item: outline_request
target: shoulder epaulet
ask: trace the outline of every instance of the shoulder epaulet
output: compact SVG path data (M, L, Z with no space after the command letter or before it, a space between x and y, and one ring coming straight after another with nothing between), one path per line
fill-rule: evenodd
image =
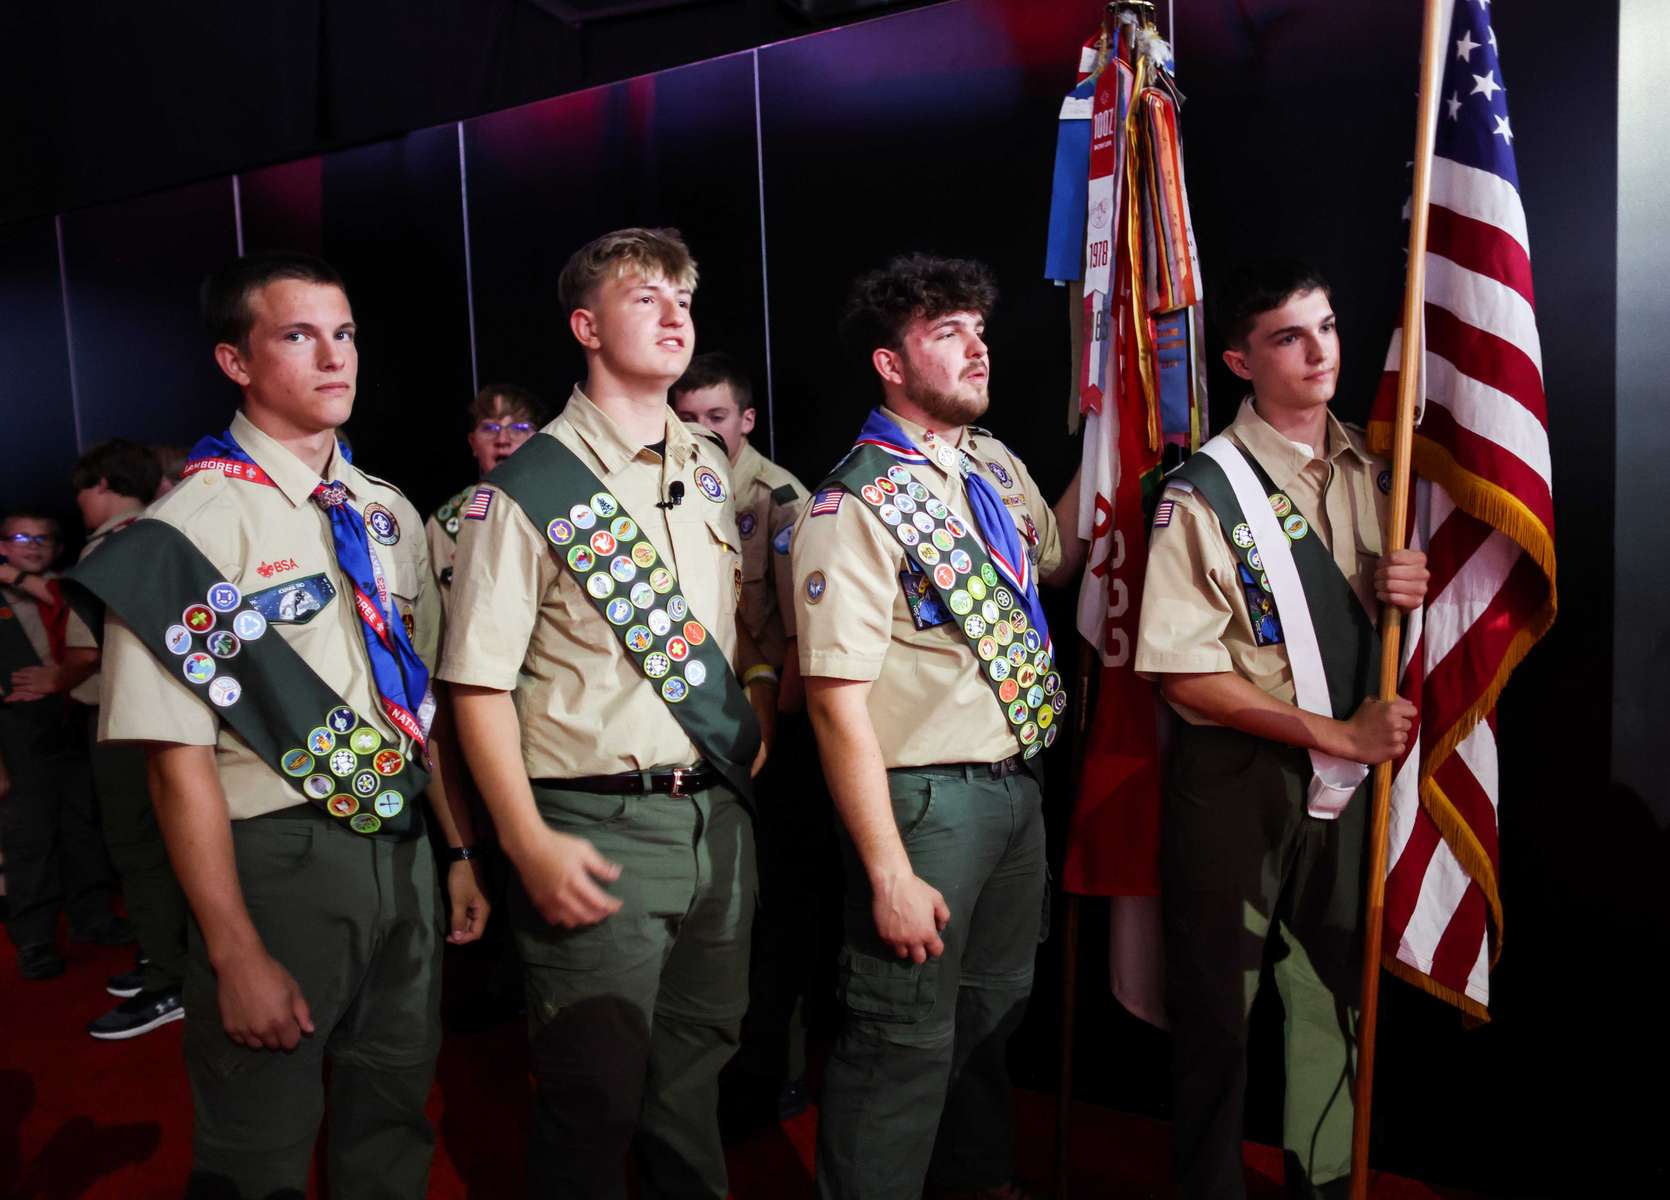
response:
M380 486L385 487L401 496L405 500L405 494L397 485L383 478L361 469L360 474L364 476L367 480Z
M774 489L770 494L770 498L773 504L782 505L793 503L799 500L804 493L792 483L786 483Z
M715 445L729 463L729 449L722 436L704 427L697 427L702 429L700 436L704 437Z
M966 426L970 432L978 435L995 439L995 435L988 429L974 425Z

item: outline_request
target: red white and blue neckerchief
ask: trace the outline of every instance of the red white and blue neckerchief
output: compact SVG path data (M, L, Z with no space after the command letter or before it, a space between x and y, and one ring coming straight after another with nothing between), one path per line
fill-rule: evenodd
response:
M413 647L402 620L397 619L388 595L386 579L369 541L363 516L348 503L345 484L320 480L311 497L329 516L334 548L339 567L353 586L354 600L378 698L390 721L423 749L434 708L427 669ZM270 476L255 463L228 432L203 438L191 449L183 476L214 469L230 478L276 487ZM337 450L344 460L352 462L347 446L339 441Z
M1053 648L1031 561L1027 554L1020 534L995 488L976 470L960 469L964 490L974 516L977 530L995 569L1008 582L1031 622L1043 639L1045 648ZM855 444L874 446L905 465L924 466L932 461L879 406L869 414ZM959 452L959 463L968 463L967 456Z

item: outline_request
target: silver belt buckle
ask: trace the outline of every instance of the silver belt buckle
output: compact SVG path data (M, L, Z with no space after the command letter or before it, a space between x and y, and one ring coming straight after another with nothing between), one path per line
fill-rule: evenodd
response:
M684 781L689 772L688 768L678 767L671 770L671 784L668 795L675 798L687 797L689 793L684 790Z

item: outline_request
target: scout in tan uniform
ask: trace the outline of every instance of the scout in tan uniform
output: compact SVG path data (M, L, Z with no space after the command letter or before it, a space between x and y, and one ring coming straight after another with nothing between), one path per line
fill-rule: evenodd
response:
M545 409L536 396L512 384L493 384L480 389L469 407L470 428L466 439L478 468L477 481L484 478L533 435L543 422ZM425 534L443 608L449 604L454 555L464 510L475 490L474 483L449 498L425 523Z
M804 764L815 750L803 716L803 692L794 640L790 539L807 491L797 478L759 452L748 440L757 418L749 375L728 354L712 352L696 356L669 394L676 413L723 439L729 456L743 560L743 619L765 662L754 672L780 680L774 759L759 781L760 801L756 808L762 903L754 925L750 969L750 1002L740 1051L727 1073L722 1117L728 1136L803 1111L809 1103L805 1088L805 1031L799 1005L809 991L820 946L818 912L831 892L824 877L833 854L827 803L805 776Z
M124 1001L88 1024L89 1034L104 1041L136 1037L185 1016L181 992L185 969L187 906L173 873L148 791L144 752L133 744L99 743L92 746L92 767L105 843L121 880L125 905L139 942L141 965L132 975L113 977L106 987ZM93 448L78 461L70 479L83 520L91 531L80 558L95 553L109 537L134 524L161 484L161 465L151 448L115 438ZM99 704L98 647L92 631L77 614L70 615L65 666L75 673L70 698L94 711Z
M28 980L60 976L66 967L56 945L59 913L68 913L71 940L115 945L133 941L128 923L112 916L113 876L99 829L88 754L88 711L65 697L64 605L50 567L61 543L56 520L19 511L0 524L0 762L0 844L3 848L8 889L7 931L17 949L21 974Z
M1217 294L1227 365L1254 388L1228 430L1170 477L1154 518L1135 663L1181 715L1165 788L1161 867L1168 1010L1174 1034L1175 1162L1183 1194L1215 1200L1245 1196L1240 1151L1247 1022L1268 940L1279 939L1274 975L1286 1013L1287 1082L1284 1127L1289 1195L1345 1195L1349 1185L1352 1102L1351 1064L1360 966L1365 767L1398 754L1410 730L1411 705L1372 699L1378 680L1377 600L1413 609L1425 595L1424 554L1380 554L1390 474L1327 409L1336 387L1339 346L1328 285L1303 263L1277 261L1250 265Z
M105 740L145 743L158 819L193 916L185 985L186 1059L197 1107L191 1194L261 1196L306 1189L314 1139L326 1110L322 1062L332 1058L328 1176L333 1196L424 1196L434 1137L423 1112L439 1042L439 920L433 858L422 832L423 746L447 759L443 728L425 728L432 707L423 660L433 655L440 614L417 515L398 489L351 466L334 434L352 409L358 367L352 315L338 275L305 255L271 254L237 260L206 283L203 298L219 366L243 391L242 406L226 433L198 443L185 481L75 569L74 579L107 603L100 733ZM471 866L456 853L446 879L452 902L449 940L473 940L486 916ZM449 847L467 846L467 818L434 810Z
M843 331L879 375L885 405L871 413L853 450L809 502L792 546L800 661L826 774L842 822L848 878L840 986L848 1020L827 1066L816 1175L822 1197L918 1197L928 1177L942 1190L1014 1197L1006 1049L1030 995L1045 887L1045 842L1036 756L1056 738L1066 703L1035 581L1065 582L1082 560L1082 543L1062 538L1057 513L1076 511L1076 479L1053 512L1023 464L995 437L970 425L987 408L990 361L983 334L996 286L981 264L915 254L856 281Z
M676 231L628 229L603 236L575 253L558 282L570 329L587 354L588 378L559 415L489 478L465 506L441 676L452 684L463 748L522 886L514 921L526 969L531 1068L538 1084L529 1150L530 1193L539 1196L623 1196L622 1157L632 1147L645 1196L725 1196L726 1174L716 1121L717 1075L734 1050L744 1009L755 878L749 772L762 752L754 713L774 709L776 691L761 681L746 695L732 668L759 661L737 618L742 572L733 490L724 452L668 409L665 393L689 363L694 337L689 305L697 270Z

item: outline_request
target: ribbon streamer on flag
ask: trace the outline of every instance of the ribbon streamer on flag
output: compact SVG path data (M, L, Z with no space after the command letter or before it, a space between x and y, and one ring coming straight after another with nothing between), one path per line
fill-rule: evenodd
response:
M1488 1018L1489 972L1501 947L1495 703L1511 672L1552 623L1556 609L1554 529L1547 419L1528 243L1497 41L1483 5L1449 0L1442 21L1449 31L1434 143L1426 266L1423 406L1413 444L1412 546L1426 551L1431 576L1425 609L1407 618L1399 692L1418 707L1417 720L1406 755L1395 764L1390 808L1383 959L1388 970L1482 1019ZM1391 448L1403 331L1395 334L1369 426L1371 447L1383 454Z

